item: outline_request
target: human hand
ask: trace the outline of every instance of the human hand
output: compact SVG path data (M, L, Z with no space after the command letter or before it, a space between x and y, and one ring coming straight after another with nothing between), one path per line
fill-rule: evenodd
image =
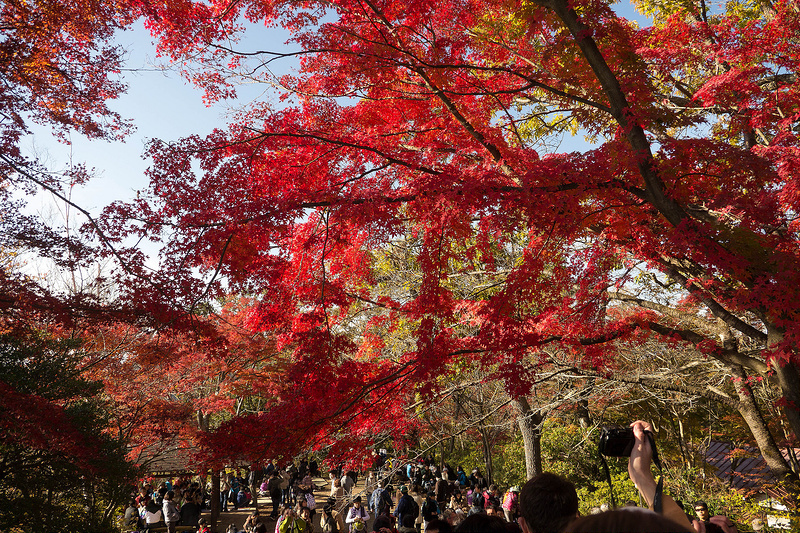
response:
M635 439L635 443L631 453L628 465L628 472L631 479L645 498L649 505L652 505L655 493L656 483L651 471L650 467L653 455L653 450L650 441L646 432L652 433L652 426L647 422L641 420L637 420L631 424Z

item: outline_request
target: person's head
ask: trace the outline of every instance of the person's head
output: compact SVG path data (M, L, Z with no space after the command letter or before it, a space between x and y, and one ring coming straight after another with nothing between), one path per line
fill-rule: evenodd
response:
M201 518L198 519L198 525L201 526L201 527L206 525L207 523L206 519L201 517Z
M403 528L413 528L415 527L416 517L411 514L411 513L407 513L403 515L402 524L401 524Z
M455 529L455 533L506 533L507 524L504 519L497 516L482 514L474 514L464 519Z
M392 529L392 520L389 516L385 515L380 515L376 517L373 526L373 531L377 532L384 528Z
M567 525L565 531L569 533L587 533L601 531L605 533L694 533L693 528L688 529L658 513L639 507L625 507L614 510L586 516L577 519Z
M433 498L435 497L435 493L434 491L430 491L427 493L427 497L429 498Z
M694 503L694 508L699 520L703 521L707 521L709 517L708 504L704 501L698 501Z
M311 512L310 508L306 507L305 507L301 509L300 516L303 520L308 521L310 521L311 517Z
M268 531L266 524L262 523L258 523L260 524L257 524L253 531L255 532L253 533L267 533Z
M399 491L403 494L408 494L408 487L404 485L401 485Z
M353 506L357 508L361 507L361 505L362 501L361 496L357 496L353 501Z
M426 528L426 533L452 533L453 531L452 527L445 521L440 519L436 519L429 522ZM489 533L494 533L492 532L486 532Z
M524 533L556 533L562 531L567 524L578 515L578 498L573 484L564 478L552 473L545 472L529 479L521 489L519 501L520 510L522 515L519 520L520 525Z

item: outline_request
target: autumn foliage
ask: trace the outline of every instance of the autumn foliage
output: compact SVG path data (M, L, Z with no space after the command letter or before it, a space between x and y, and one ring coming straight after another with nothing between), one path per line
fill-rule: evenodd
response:
M264 458L295 441L319 446L345 437L361 444L377 433L401 437L414 423L402 408L405 394L435 392L438 378L468 363L504 380L512 396L524 395L546 361L544 349L557 345L573 355L575 366L614 374L617 343L651 334L685 343L780 390L785 418L796 436L800 431L798 228L798 8L790 1L754 6L733 2L726 11L707 11L704 4L640 3L657 23L643 29L617 15L606 1L293 2L251 0L239 2L166 2L150 9L148 23L165 56L182 63L211 100L229 97L244 76L276 86L282 103L254 102L224 130L171 143L155 141L149 147L151 185L137 201L108 208L103 232L133 264L137 251L122 249L129 236L155 239L163 244L160 272L122 281L127 298L141 303L169 301L185 311L216 295L235 290L253 297L243 325L270 338L275 356L285 361L268 406L254 415L237 417L205 437L210 449ZM292 30L289 52L248 46L245 20ZM401 245L412 251L405 282L392 284L391 256ZM596 141L588 150L557 151L561 137L575 132ZM284 57L301 57L298 71L276 79L269 68ZM235 444L221 438L236 433Z

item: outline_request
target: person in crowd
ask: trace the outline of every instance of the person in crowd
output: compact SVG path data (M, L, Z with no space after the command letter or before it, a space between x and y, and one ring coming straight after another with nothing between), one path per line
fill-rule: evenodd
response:
M420 510L417 514L415 521L415 526L418 532L422 530L423 519L422 519L421 508L425 500L424 493L420 485L414 484L411 489L411 495L414 499L417 508Z
M135 498L131 498L128 503L122 522L122 527L123 531L136 531L139 529L140 515L139 508L137 507Z
M355 486L355 482L348 472L343 475L340 480L342 488L343 488L345 496L348 497L351 495L353 487Z
M369 512L363 507L361 496L357 496L353 501L353 505L349 510L345 519L345 523L349 525L349 529L350 533L360 533L366 531L366 523L370 518Z
M628 462L628 474L648 507L652 508L656 495L657 485L651 470L651 465L653 454L653 450L646 435L648 432L652 432L652 427L648 422L637 420L631 424L635 439L635 443ZM679 524L687 529L692 528L684 512L669 495L662 494L662 514L667 518Z
M151 489L149 484L143 484L139 489L139 493L135 500L138 508L146 507L149 502L151 498Z
M233 474L229 474L221 479L220 488L220 500L221 508L220 506L222 512L228 512L229 508L228 505L231 491L230 478Z
M341 484L341 480L337 478L332 480L332 484L331 491L329 496L336 499L338 511L342 511L345 505L345 497L344 490Z
M329 497L325 506L323 506L323 512L320 521L320 526L322 530L322 533L345 533L345 526L342 513L337 508L337 502L335 498Z
M211 531L210 527L205 518L200 518L198 521L198 533L211 533ZM266 533L266 529L265 532Z
M455 530L455 533L508 533L507 524L503 519L498 516L483 514L473 514L465 519Z
M372 512L374 516L378 516L382 514L388 514L393 505L393 501L389 490L382 487L382 483L378 482L375 489L372 493L369 502L368 501L370 511Z
M484 493L484 507L488 508L488 507L492 506L499 507L501 504L501 493L498 486L492 483Z
M502 506L505 518L507 522L515 522L518 515L519 507L519 486L512 486L506 493L503 499Z
M449 524L445 521L437 518L429 522L426 526L426 533L452 533L452 529Z
M162 508L154 501L156 500L150 499L144 510L144 520L146 527L154 527L161 524L163 515Z
M299 517L307 524L306 533L314 533L313 514L312 516L313 511L308 507L304 507L301 511Z
M449 498L451 494L449 481L446 476L446 472L443 472L440 478L436 481L434 486L435 498L441 509L446 507L449 501Z
M408 514L405 514L401 523L401 525L398 529L398 533L417 533L416 525L415 522L415 518Z
M409 515L413 516L415 520L420 510L415 500L409 493L409 491L406 485L401 485L400 490L401 495L395 508L394 515L397 519L397 523L402 524L405 515Z
M472 504L468 511L468 516L471 516L475 514L486 514L482 496L479 492L472 495Z
M597 532L612 533L696 533L693 529L684 524L680 524L662 515L640 507L624 507L619 509L604 512L579 518L567 525L565 531L569 533L593 533Z
M460 488L454 487L453 488L449 503L449 507L456 509L461 507L465 505L465 500L463 491Z
M181 517L180 521L180 525L189 526L197 526L201 513L201 495L198 489L195 491L189 490L180 509L180 513Z
M436 495L433 491L429 491L426 498L421 507L421 513L423 521L423 531L428 531L428 523L439 518L440 510L434 496Z
M283 517L278 528L279 533L307 533L308 525L302 518L298 516L292 507L287 507L283 515Z
M564 478L553 473L545 472L535 476L523 485L519 498L520 516L518 521L524 533L557 533L563 531L566 525L578 516L578 498L573 484Z
M372 531L379 533L398 533L397 529L394 526L392 517L389 515L381 515L376 517L373 525Z
M723 533L722 528L710 520L710 515L707 503L704 501L697 501L693 506L698 518L692 521L692 525L697 532L698 533Z
M281 479L277 470L273 470L269 479L267 488L272 504L272 512L270 516L273 519L277 519L278 515L278 508L281 502L282 497L281 484Z
M251 513L246 520L243 526L243 530L247 533L253 533L257 525L263 523L263 522L257 509Z
M469 484L467 476L462 466L460 464L457 468L456 473L457 479L460 487L463 488Z
M180 513L173 499L175 494L173 490L168 490L164 497L163 506L163 516L167 529L167 533L176 533L176 529L180 521L181 517Z

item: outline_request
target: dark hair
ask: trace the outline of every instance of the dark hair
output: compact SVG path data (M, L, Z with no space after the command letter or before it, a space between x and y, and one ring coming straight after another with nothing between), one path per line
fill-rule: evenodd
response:
M453 528L449 523L444 520L438 519L434 519L427 523L426 531L431 530L436 530L440 533L453 533Z
M708 510L708 506L706 502L701 500L699 500L695 502L694 505L695 508L700 507L704 508L704 509Z
M605 533L694 533L693 529L684 527L678 523L650 510L636 507L638 508L622 508L579 518L570 523L566 528L565 533L588 533L601 531Z
M253 531L255 532L253 533L266 533L268 532L267 527L264 523L260 523L258 524L257 524Z
M377 532L378 531L383 528L387 528L392 529L392 519L388 516L382 514L375 518L373 526L373 531Z
M519 502L521 513L531 533L556 533L564 530L565 526L578 515L578 498L573 484L565 478L549 472L544 472L528 480L522 488L520 495Z
M411 528L415 527L416 517L411 513L405 513L403 516L402 523L402 527L407 528Z
M477 513L466 517L455 529L455 533L507 533L507 522L498 516L493 516Z

